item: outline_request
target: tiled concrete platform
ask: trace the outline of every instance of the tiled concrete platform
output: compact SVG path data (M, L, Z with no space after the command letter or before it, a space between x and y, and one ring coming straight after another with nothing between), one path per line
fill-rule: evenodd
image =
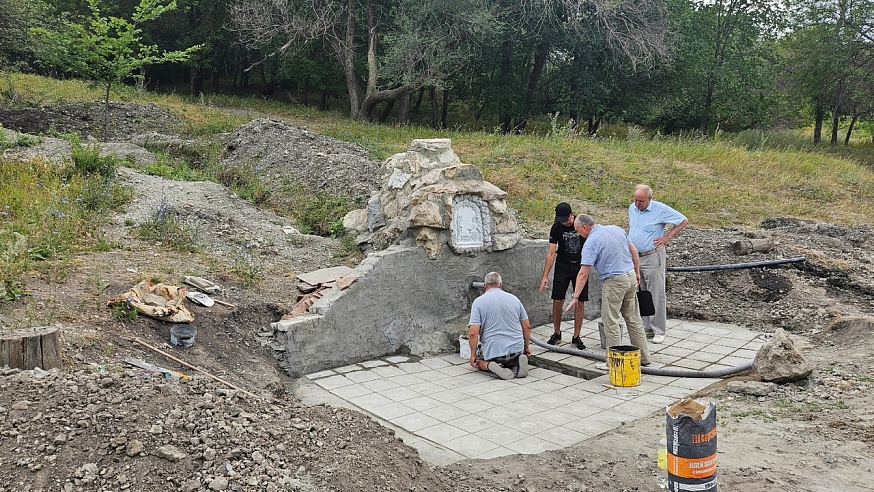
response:
M713 383L715 379L642 375L640 386L611 389L603 385L610 382L607 373L595 369L596 361L573 355L548 351L532 344L532 356L553 362L558 369L567 368L569 373L597 373L602 375L588 380L533 366L527 378L503 381L486 372L476 371L456 353L421 359L402 356L392 356L308 375L308 383L299 387L298 394L305 403L323 403L354 408L369 414L395 430L406 443L418 449L422 457L435 464L445 464L468 458L489 458L518 453L534 453L570 446L608 431L630 421L661 411L667 406ZM649 344L654 366L690 369L715 369L734 366L752 360L764 341L761 334L735 326L713 323L669 320L665 344ZM596 321L589 321L582 328L583 339L589 351L601 352ZM532 336L545 341L552 332L551 324L534 328ZM563 323L563 344L570 346L572 322Z

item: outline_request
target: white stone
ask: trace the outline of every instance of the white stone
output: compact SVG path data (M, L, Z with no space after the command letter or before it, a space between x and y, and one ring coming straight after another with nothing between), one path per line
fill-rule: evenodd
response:
M403 188L406 183L411 179L411 175L403 172L399 169L395 168L392 173L388 180L387 184L389 188L398 189Z

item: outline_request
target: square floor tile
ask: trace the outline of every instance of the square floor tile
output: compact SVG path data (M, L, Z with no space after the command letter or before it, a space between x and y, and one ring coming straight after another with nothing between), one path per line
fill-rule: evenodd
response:
M458 428L446 423L440 423L432 426L421 429L416 432L417 435L435 442L445 445L447 442L470 435L467 431Z
M476 434L469 434L443 443L445 446L469 458L482 455L499 447L498 445Z

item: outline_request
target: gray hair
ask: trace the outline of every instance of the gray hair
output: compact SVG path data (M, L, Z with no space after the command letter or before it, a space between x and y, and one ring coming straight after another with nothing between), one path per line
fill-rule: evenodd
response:
M486 286L493 287L497 286L498 287L502 286L502 277L496 272L490 272L485 275L484 280L484 285Z
M653 191L651 187L645 184L639 184L635 186L634 191L639 191L639 190L644 192L647 198L651 199L653 195Z
M581 226L591 226L595 224L594 219L590 216L586 214L581 214L576 216L575 223Z

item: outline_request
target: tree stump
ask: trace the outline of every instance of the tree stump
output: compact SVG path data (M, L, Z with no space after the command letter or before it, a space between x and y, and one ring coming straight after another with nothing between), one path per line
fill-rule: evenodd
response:
M46 370L61 367L60 333L57 327L41 327L0 334L0 367L7 365L11 368L17 368L27 370L39 367Z
M746 255L755 252L769 252L774 249L774 245L771 239L764 238L766 239L743 239L732 243L732 250L735 255Z

